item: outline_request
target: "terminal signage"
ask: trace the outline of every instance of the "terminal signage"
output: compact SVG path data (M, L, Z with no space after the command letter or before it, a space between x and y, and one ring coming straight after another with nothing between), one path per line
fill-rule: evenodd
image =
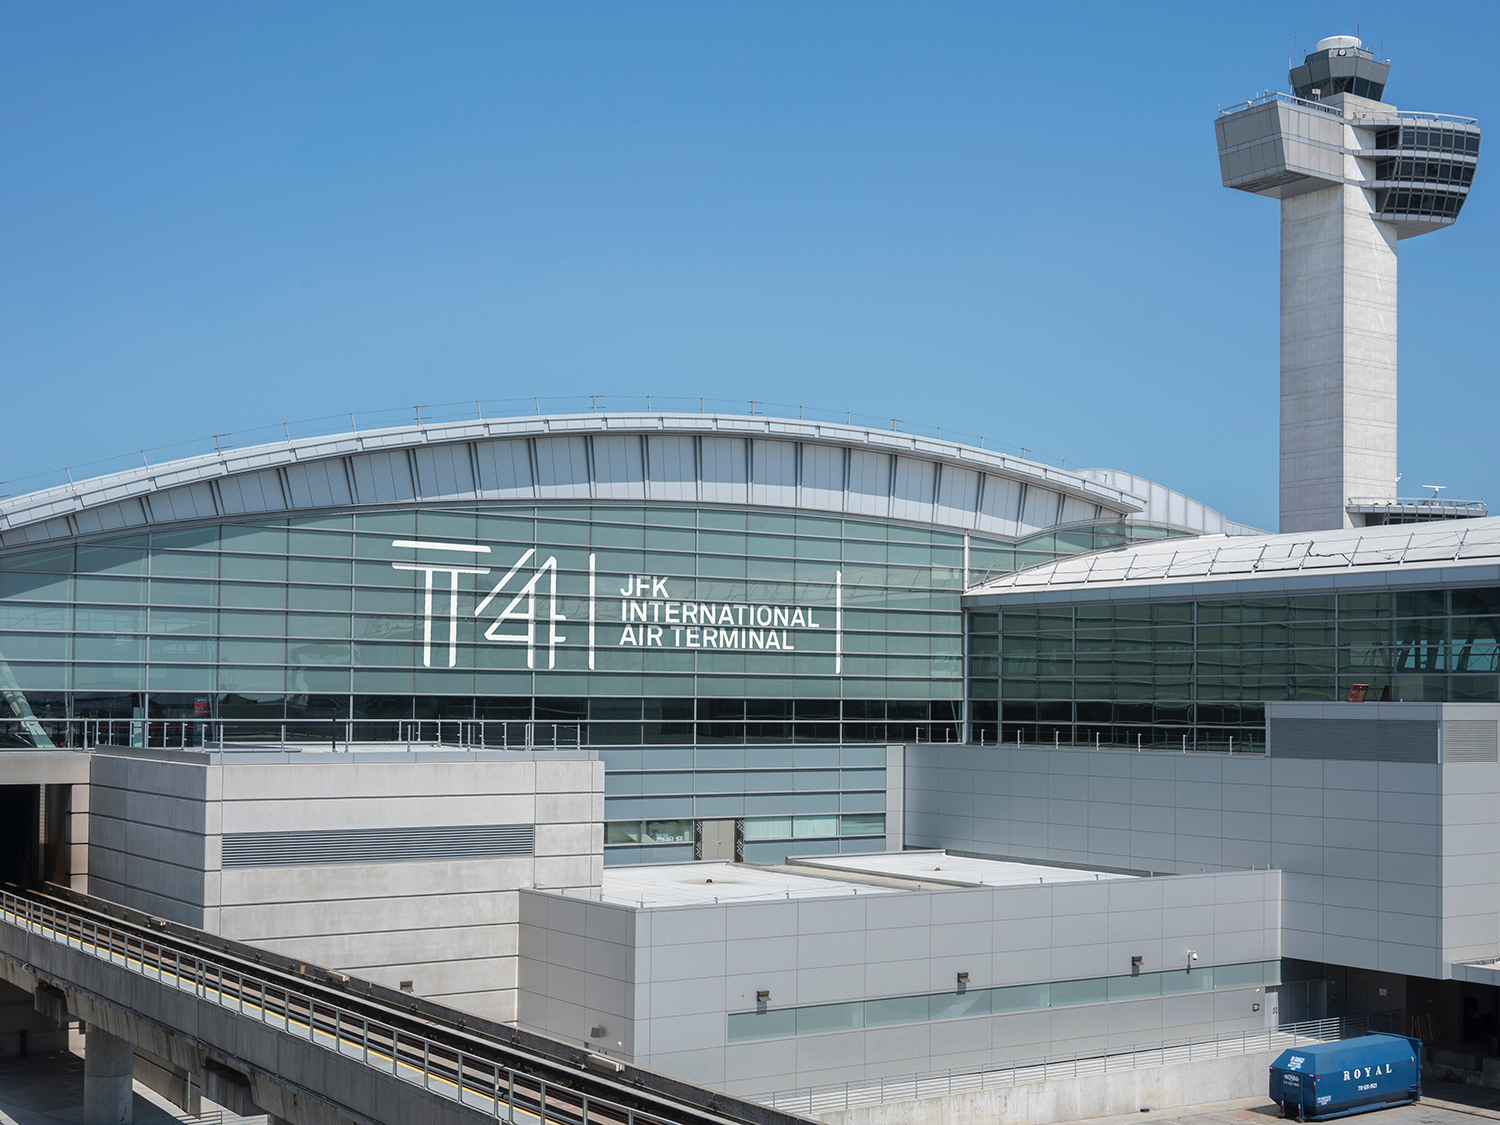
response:
M676 597L670 576L635 574L605 577L619 586L605 586L607 600L618 588L618 619L600 620L600 582L594 553L589 554L586 620L577 623L583 628L563 630L568 617L560 611L557 558L527 547L506 567L485 565L496 551L486 544L397 539L391 546L417 552L416 561L393 561L393 568L418 574L424 591L422 665L433 667L435 621L440 649L446 631L446 654L439 651L435 659L449 667L457 666L461 587L473 575L477 600L466 616L489 621L481 636L485 641L526 645L527 668L536 669L539 648L545 648L547 668L555 668L558 646L586 643L590 670L598 647L796 652L801 637L817 629L834 633L834 674L842 674L842 571L836 572L834 606L803 606L742 601L727 602Z

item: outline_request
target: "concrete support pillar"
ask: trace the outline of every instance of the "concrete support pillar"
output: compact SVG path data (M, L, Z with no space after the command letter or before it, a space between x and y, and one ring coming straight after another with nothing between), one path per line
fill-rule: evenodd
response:
M84 1057L85 1082L83 1125L127 1125L133 1120L133 1046L127 1041L116 1037L100 1028L91 1025L87 1027Z
M1350 527L1346 506L1350 497L1388 498L1396 495L1397 455L1397 262L1395 226L1374 219L1374 192L1343 183L1282 200L1281 247L1281 533Z

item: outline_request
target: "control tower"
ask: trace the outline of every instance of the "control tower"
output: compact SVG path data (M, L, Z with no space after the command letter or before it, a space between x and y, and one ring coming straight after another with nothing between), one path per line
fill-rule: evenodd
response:
M1292 94L1270 94L1221 112L1215 124L1224 186L1281 200L1280 479L1280 531L1291 532L1365 525L1364 513L1388 508L1397 496L1397 241L1450 226L1458 219L1474 178L1481 133L1474 119L1399 110L1383 101L1390 66L1349 35L1324 39L1289 76Z

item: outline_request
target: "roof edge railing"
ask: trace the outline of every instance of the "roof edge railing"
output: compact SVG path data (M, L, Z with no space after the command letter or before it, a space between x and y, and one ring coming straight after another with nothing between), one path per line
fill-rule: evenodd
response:
M1329 105L1324 101L1317 101L1282 92L1267 91L1260 95L1230 106L1220 106L1219 116L1224 117L1266 105L1281 102L1326 113L1333 116L1343 117L1341 109ZM1379 120L1392 120L1435 121L1441 123L1478 126L1478 118L1421 111L1391 109L1387 110L1370 110L1363 109L1355 111L1357 117Z
M1341 117L1342 114L1338 108L1330 106L1322 102L1302 98L1295 95L1281 92L1266 91L1262 94L1237 104L1219 108L1220 118L1278 102L1283 102Z
M806 405L692 396L586 396L550 397L544 407L539 396L513 399L468 401L336 414L205 436L96 459L88 462L0 480L0 502L55 488L69 489L87 479L105 478L113 474L156 469L172 462L202 457L222 457L249 448L380 430L471 422L475 423L535 417L598 414L714 415L758 417L831 424L897 433L978 448L1067 471L1067 459L1008 442L996 442L983 435L912 420Z
M1423 121L1434 121L1442 123L1478 126L1478 118L1424 111L1398 110L1390 111L1364 111L1359 115L1379 120L1392 119Z
M1487 512L1487 503L1482 500L1471 500L1427 496L1419 497L1348 497L1346 503L1348 508L1388 508L1395 507Z

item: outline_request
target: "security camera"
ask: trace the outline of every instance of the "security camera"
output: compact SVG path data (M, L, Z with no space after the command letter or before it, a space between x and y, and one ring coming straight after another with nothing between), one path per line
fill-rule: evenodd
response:
M1190 950L1189 953L1189 957L1191 961L1197 961L1199 958L1198 952Z

